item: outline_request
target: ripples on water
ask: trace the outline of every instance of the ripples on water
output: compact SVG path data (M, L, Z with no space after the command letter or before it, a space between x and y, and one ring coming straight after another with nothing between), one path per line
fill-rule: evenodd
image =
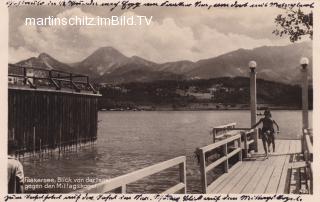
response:
M36 178L61 177L86 177L104 179L108 179L140 169L168 159L183 155L187 155L187 175L188 193L199 193L201 188L200 185L200 172L194 154L196 148L210 144L212 140L210 133L211 127L232 122L237 122L237 127L248 127L250 120L250 113L247 111L229 111L193 111L177 112L173 111L157 112L99 112L98 135L98 139L97 143L94 147L83 149L77 153L71 153L59 158L57 157L40 160L23 160L24 167L26 176ZM134 192L151 193L160 192L174 185L178 182L178 168L174 167L158 174L153 175L128 186L128 192ZM284 139L293 139L298 138L301 130L301 111L273 111L273 117L278 123L280 127L281 133L277 138ZM37 189L32 192L70 192L70 189L49 190L45 189Z

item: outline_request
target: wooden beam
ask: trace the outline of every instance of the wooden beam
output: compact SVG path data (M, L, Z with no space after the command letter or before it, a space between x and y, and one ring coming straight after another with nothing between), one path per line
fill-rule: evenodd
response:
M161 193L162 194L172 194L176 193L182 189L186 188L185 187L185 184L184 183L180 183L172 187Z
M138 170L131 173L120 176L109 180L105 182L102 182L92 186L90 186L84 189L80 190L80 192L93 193L104 193L114 189L121 186L129 184L143 178L159 172L179 164L185 162L186 158L185 156L182 156L166 161Z

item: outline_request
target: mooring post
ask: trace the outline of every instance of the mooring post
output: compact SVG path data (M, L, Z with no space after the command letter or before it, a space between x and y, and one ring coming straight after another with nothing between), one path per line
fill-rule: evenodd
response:
M301 71L301 80L302 98L302 128L301 145L302 151L300 152L304 153L305 149L305 135L304 131L309 128L308 113L308 71L307 67L309 63L309 62L308 58L304 57L302 57L300 61L300 64L302 68Z
M249 62L250 74L250 101L251 119L251 126L252 126L256 123L257 105L256 79L256 71L255 71L257 64L255 61L251 61ZM255 152L258 152L258 140L257 131L258 130L254 129L254 134L255 148Z

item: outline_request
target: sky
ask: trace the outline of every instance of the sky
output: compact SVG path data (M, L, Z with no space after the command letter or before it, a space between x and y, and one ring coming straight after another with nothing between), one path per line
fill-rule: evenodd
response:
M284 9L270 8L243 8L239 9L231 8L204 9L200 8L141 8L133 10L123 11L116 10L112 12L105 8L77 7L68 8L54 7L33 8L29 7L9 8L9 62L14 63L31 57L35 57L44 52L65 63L72 63L82 61L100 47L110 46L118 50L125 55L130 57L135 55L159 63L182 60L196 61L217 56L241 48L250 49L262 46L273 46L286 45L290 44L289 38L276 36L271 32L276 28L274 20L279 13L284 13ZM154 16L151 25L125 27L111 26L105 27L93 26L44 26L40 27L23 25L26 17L44 17L53 16L62 18L73 16L109 17L113 15L139 15Z

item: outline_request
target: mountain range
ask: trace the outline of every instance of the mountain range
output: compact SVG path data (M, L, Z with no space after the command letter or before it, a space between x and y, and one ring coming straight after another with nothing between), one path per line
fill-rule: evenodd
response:
M173 62L161 63L152 62L137 56L128 57L112 47L102 47L98 49L82 61L70 64L61 62L46 53L42 53L37 57L33 57L16 63L17 65L30 66L48 69L54 69L89 75L92 81L98 83L117 83L140 82L151 82L157 80L205 79L221 77L225 77L248 76L248 63L251 59L257 61L257 78L285 83L298 83L300 78L300 72L299 59L303 56L309 58L310 62L310 78L312 75L312 42L302 42L284 46L264 46L249 50L243 49L236 50L216 57L201 60L194 62L186 60Z

